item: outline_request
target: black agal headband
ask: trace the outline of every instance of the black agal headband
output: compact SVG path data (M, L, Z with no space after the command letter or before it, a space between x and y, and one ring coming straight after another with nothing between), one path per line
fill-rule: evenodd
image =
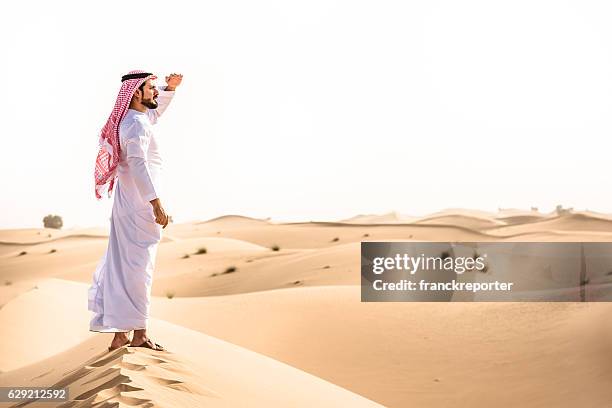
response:
M123 82L127 80L133 79L137 79L146 78L153 75L152 73L135 73L133 74L129 74L123 75L121 81Z

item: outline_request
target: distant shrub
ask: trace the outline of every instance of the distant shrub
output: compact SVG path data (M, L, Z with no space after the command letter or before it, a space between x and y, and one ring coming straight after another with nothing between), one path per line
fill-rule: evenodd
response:
M227 268L226 269L223 273L226 274L235 272L237 269L236 267L232 266L231 266Z
M274 245L270 248L274 251L279 251L280 249L281 248L277 245Z
M61 217L58 215L53 215L49 214L43 218L43 223L45 228L48 228L61 229L63 225L63 221Z
M6 286L10 286L12 283L12 281L6 280L5 283Z
M190 258L190 255L189 254L185 254L182 258L185 259Z
M559 204L558 206L557 204L555 211L557 215L563 215L571 213L573 210L573 208L563 208L563 206Z
M167 292L166 295L168 299L172 299L175 295L175 293L171 291L169 292Z
M334 237L336 238L333 238L331 242L335 242L339 241L339 237Z
M329 269L330 267L330 265L326 265L322 268L325 269Z
M49 253L55 253L58 251L55 249L51 249Z
M20 252L18 256L22 256L27 254L27 252L25 251L21 251L23 252Z
M370 234L367 233L363 234L363 237L369 237L369 235Z
M202 247L198 249L195 254L198 255L202 254L206 254L207 253L207 249L204 247Z

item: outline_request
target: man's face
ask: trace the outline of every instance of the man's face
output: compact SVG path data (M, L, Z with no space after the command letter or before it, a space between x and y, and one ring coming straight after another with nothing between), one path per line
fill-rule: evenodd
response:
M145 106L150 109L155 109L158 107L157 98L159 94L154 80L148 79L143 85L143 89L141 93L142 95L141 99L141 103Z

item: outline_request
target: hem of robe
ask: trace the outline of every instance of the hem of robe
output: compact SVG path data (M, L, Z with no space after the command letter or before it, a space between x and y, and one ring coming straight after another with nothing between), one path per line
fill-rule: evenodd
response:
M127 319L124 324L120 325L123 327L115 327L116 325L104 325L103 321L108 319L109 315L104 316L100 314L96 314L90 321L90 325L89 331L96 332L106 333L127 332L134 330L146 330L146 321L143 325L141 319L136 320L134 319Z
M104 333L128 333L133 330L145 330L145 328L137 328L130 330L126 330L122 329L112 328L101 326L93 326L95 327L90 327L89 331L91 332Z

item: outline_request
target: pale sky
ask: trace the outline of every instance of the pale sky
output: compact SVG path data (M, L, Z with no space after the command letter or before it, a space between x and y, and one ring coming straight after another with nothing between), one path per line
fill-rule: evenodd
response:
M233 214L276 220L337 220L359 214L395 211L413 216L458 207L496 211L498 207L551 210L557 205L612 213L610 194L612 115L612 3L604 1L310 1L128 2L12 2L2 7L0 74L4 96L0 101L2 142L0 228L40 227L45 214L61 214L65 227L107 226L113 199L95 200L93 175L99 132L112 109L122 75L133 69L151 70L161 77L170 72L184 73L183 83L155 131L162 148L166 197L160 198L176 223Z

